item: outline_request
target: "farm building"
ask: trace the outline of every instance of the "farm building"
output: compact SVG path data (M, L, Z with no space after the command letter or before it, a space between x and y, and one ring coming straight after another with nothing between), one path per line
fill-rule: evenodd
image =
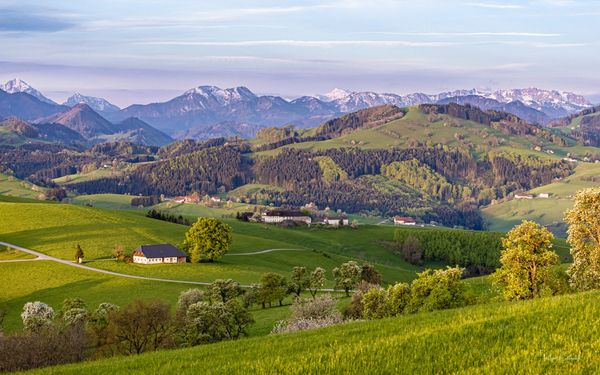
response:
M405 217L395 216L393 219L395 225L416 225L416 220L410 217Z
M515 200L516 199L533 199L534 197L533 195L529 194L521 194L518 193L514 195Z
M286 221L301 222L308 224L311 224L312 220L311 217L306 215L301 212L297 211L272 210L262 213L262 220L266 223L281 223Z
M324 217L323 224L327 225L336 226L340 226L340 225L344 226L349 225L349 221L347 216L343 215L336 216L334 215L328 215Z
M155 245L141 245L133 254L133 263L148 264L175 263L186 263L186 254L171 244L157 244Z
M540 193L539 195L538 193L538 198L542 198L545 199L549 198L549 193Z

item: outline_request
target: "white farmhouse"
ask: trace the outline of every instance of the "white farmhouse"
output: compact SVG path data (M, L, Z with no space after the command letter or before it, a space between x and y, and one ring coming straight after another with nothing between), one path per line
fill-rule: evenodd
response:
M311 217L306 215L301 212L297 211L272 210L262 213L262 220L266 223L281 223L287 221L298 222L302 222L310 225L312 221Z
M413 218L409 217L405 217L395 216L393 220L395 225L409 225L411 226L416 225L416 220Z
M173 263L186 263L186 254L174 246L169 244L157 244L155 245L141 245L133 254L133 262L140 264L150 264Z

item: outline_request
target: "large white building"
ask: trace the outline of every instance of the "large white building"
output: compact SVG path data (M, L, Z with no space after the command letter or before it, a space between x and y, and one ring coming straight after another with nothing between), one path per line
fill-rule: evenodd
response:
M261 215L262 219L265 223L281 223L287 221L298 222L302 222L310 225L312 221L311 217L304 214L298 211L291 211L275 210L265 212Z

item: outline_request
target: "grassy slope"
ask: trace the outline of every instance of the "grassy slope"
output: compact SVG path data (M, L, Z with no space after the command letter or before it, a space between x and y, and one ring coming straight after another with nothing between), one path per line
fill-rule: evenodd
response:
M482 145L487 142L483 136L484 131L490 136L495 136L499 139L504 139L506 143L501 149L519 150L523 153L549 157L563 156L570 151L568 147L559 147L542 140L537 141L544 145L543 149L551 149L555 151L555 155L549 155L544 152L537 152L532 150L533 146L531 142L523 137L506 135L490 127L471 121L464 120L445 115L439 115L437 121L430 123L427 116L420 112L418 108L412 106L405 117L373 128L360 130L331 140L293 144L286 147L310 150L316 150L345 147L349 148L354 147L366 149L376 149L394 147L406 147L411 140L417 140L424 143L430 141L435 144L440 143L458 147L464 147L462 143L454 138L456 133L467 141L475 145ZM280 149L257 153L261 155L270 155L278 153ZM450 126L454 123L459 126Z
M593 292L542 299L535 301L481 305L459 309L418 314L379 321L354 323L312 331L227 342L174 351L168 351L39 370L43 374L107 374L120 373L141 374L150 372L188 374L205 372L225 374L240 373L320 373L474 373L594 373L600 369L600 337L592 327L600 327L600 292Z
M44 301L58 310L63 300L68 297L81 297L90 309L95 309L101 302L110 302L121 306L136 298L151 300L159 299L175 307L179 293L195 286L189 285L137 280L104 275L74 268L48 261L33 261L35 262L0 263L0 272L4 284L11 287L0 290L0 308L8 312L4 325L7 332L11 332L21 329L21 322L20 315L22 307L26 302L35 301ZM265 309L253 308L252 313L257 323L252 326L248 332L252 335L268 334L277 320L285 319L289 312L288 306Z
M583 177L600 176L600 164L578 163L574 174L560 181L531 190L531 194L550 193L552 198L546 199L522 200L511 200L488 207L483 210L484 217L489 224L489 229L495 231L507 231L524 219L534 220L544 225L549 225L557 230L557 234L564 234L564 228L563 221L564 211L572 206L571 197L579 190L591 187L596 187L597 183L583 180Z
M28 182L22 181L4 174L0 174L0 195L10 196L23 198L36 199L43 193L44 189Z

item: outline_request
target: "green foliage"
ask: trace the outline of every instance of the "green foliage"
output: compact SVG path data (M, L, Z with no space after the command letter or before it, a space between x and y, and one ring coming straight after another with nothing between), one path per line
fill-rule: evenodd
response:
M263 309L267 303L271 308L273 301L278 301L280 306L283 304L283 300L287 294L288 286L286 279L278 273L271 272L263 274L260 281L258 300L262 305Z
M76 249L74 257L76 262L81 262L81 261L84 257L84 253L79 243L76 245Z
M212 262L222 256L227 252L232 241L232 230L230 226L219 221L213 218L199 218L186 233L183 247L190 258L192 263L197 263L204 259Z
M506 300L513 300L530 299L557 293L556 283L557 279L553 267L559 264L559 257L552 249L553 235L545 228L533 222L524 220L521 224L510 231L502 241L503 247L502 255L500 260L502 265L492 276L494 283L503 289L503 295Z
M197 288L193 288L180 293L176 308L176 315L179 320L183 320L185 317L190 306L196 303L203 301L205 296L204 292Z
M368 263L364 263L362 267L361 268L361 280L373 285L381 285L382 283L382 279L381 275L374 266Z
M573 209L567 211L565 215L565 222L569 225L568 232L568 242L571 246L571 254L573 258L573 262L568 271L571 286L578 290L587 290L600 288L600 188L586 189L577 193Z
M293 268L289 286L290 289L298 298L304 290L310 286L311 279L306 267L297 267L299 266Z
M445 201L452 202L456 199L461 200L465 195L467 199L471 197L460 184L452 184L443 176L433 170L428 166L419 162L416 158L411 160L395 162L388 165L382 165L381 172L382 176L390 177L402 182L422 192L425 192L428 196Z
M423 250L420 241L414 235L409 235L400 246L403 259L412 264L417 265L422 265L423 261Z
M484 232L453 230L417 230L405 228L398 228L395 233L394 238L400 247L404 246L411 237L415 239L419 242L423 252L423 259L427 261L440 261L465 267L470 274L486 273L498 267L499 263L501 244L501 234L490 232Z
M319 163L323 176L323 180L327 182L348 180L348 173L341 168L335 163L331 157L325 156L320 157L316 157L315 160Z
M463 269L457 267L453 268L448 267L447 269L443 269L433 270L429 269L417 274L417 278L411 283L411 296L405 311L409 313L421 311L429 311L446 309L460 307L464 306L472 302L469 296L467 296L465 283L461 281Z
M362 268L354 261L350 261L345 263L344 263L339 267L334 268L332 272L336 282L336 288L343 289L348 297L349 295L349 291L356 286L359 282L361 278L361 274Z
M319 289L323 287L326 281L326 270L320 267L316 267L314 271L310 275L309 283L308 288L313 298L314 299Z
M241 295L243 291L240 285L237 281L230 279L225 280L221 279L216 280L208 286L208 293L212 300L224 303L237 297Z
M363 306L363 310L364 318L369 319L380 319L390 315L389 314L387 308L387 293L385 289L375 287L368 290L362 297L361 301Z
M254 322L252 317L239 301L232 299L225 303L219 302L211 305L205 302L198 302L189 306L185 320L185 337L186 345L192 346L229 339L236 339L246 333L246 327Z

